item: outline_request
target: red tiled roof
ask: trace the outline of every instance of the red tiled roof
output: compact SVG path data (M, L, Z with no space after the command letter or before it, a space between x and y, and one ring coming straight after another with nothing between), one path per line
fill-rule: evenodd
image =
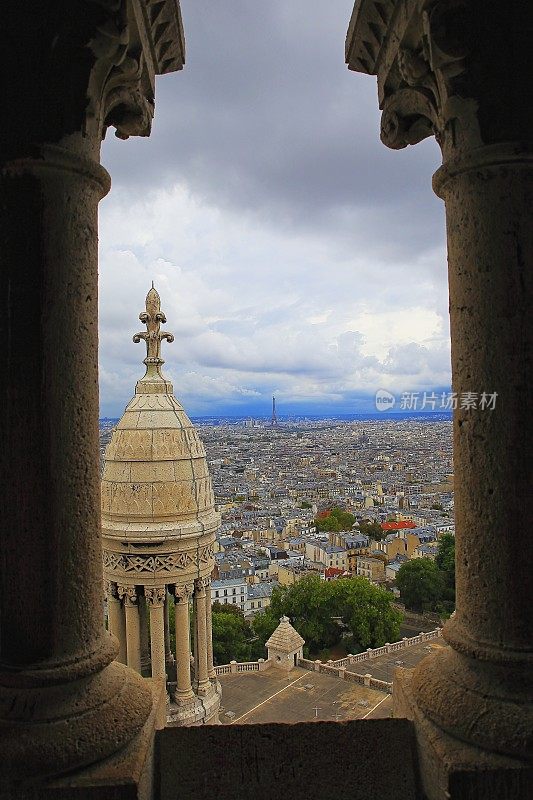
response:
M415 528L416 524L414 522L407 520L402 521L394 522L385 522L381 524L382 530L386 531L390 531L404 529L408 529Z
M326 578L333 577L343 574L346 572L342 569L334 567L330 567L325 569L325 576Z

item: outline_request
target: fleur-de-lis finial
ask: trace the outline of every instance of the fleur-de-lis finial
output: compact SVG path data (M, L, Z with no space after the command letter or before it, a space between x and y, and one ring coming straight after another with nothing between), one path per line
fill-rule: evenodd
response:
M133 336L133 342L138 343L143 339L146 344L147 353L144 363L147 368L147 376L151 373L156 373L160 375L159 368L165 362L161 357L161 341L164 339L170 343L174 341L173 334L160 330L161 323L166 323L166 316L161 310L161 306L159 294L155 289L152 280L152 287L149 291L146 297L146 311L141 312L139 319L147 326L147 331L139 332Z

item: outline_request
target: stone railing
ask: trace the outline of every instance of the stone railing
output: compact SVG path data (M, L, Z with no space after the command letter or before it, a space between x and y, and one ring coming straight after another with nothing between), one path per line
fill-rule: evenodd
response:
M413 637L408 638L404 637L402 640L391 643L387 643L383 646L378 648L369 648L364 652L354 655L351 654L344 658L327 663L338 667L345 666L366 661L422 643L440 638L442 629L437 627L435 630L428 632L423 632Z
M298 659L298 666L308 670L315 671L353 681L385 691L392 691L392 684L375 679L368 675L360 675L346 671L346 667L353 664L367 661L392 652L396 652L410 646L439 638L442 630L438 628L430 632L422 633L412 638L404 638L400 641L377 648L371 649L359 654L349 655L345 658L326 662L309 660L304 658ZM232 661L228 664L215 666L215 675L234 674L265 670L271 665L269 660L260 659L256 661L244 662ZM364 684L364 680L368 677L371 682Z
M382 647L371 649L356 655L349 655L344 658L333 661L323 662L319 660L314 661L302 658L298 660L298 666L308 670L322 673L353 682L388 693L392 693L392 683L375 679L368 673L364 675L348 671L345 667L358 663L368 661L377 657L402 650L408 647L439 638L442 630L438 628L432 631L409 638L404 638L400 641L386 644Z
M393 687L393 683L379 680L374 678L369 674L361 675L363 674L353 673L346 671L344 674L344 680L356 683L386 693L392 694Z
M256 671L262 671L266 669L270 666L270 661L262 659L257 660L259 661L241 662L232 661L228 664L216 666L214 668L216 675L233 674Z
M355 683L387 693L392 694L392 682L383 681L373 678L371 674L360 674L348 671L345 666L335 666L333 662L328 663L324 663L318 660L314 662L306 659L299 659L298 665L306 669L324 674L344 680Z

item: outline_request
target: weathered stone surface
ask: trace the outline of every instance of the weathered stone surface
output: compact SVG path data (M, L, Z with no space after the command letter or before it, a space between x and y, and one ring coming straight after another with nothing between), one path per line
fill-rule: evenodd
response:
M446 206L449 274L453 388L456 393L496 394L496 407L458 408L454 414L454 442L457 606L455 616L446 624L442 635L452 647L422 661L402 690L418 733L425 788L431 800L447 797L448 783L436 777L437 762L471 798L523 797L525 765L533 760L533 647L531 622L533 538L527 537L517 558L514 531L528 529L532 499L531 450L533 419L533 396L529 388L532 362L533 227L529 216L533 198L533 104L522 99L528 94L533 55L524 33L533 25L532 5L512 5L499 0L487 7L476 0L405 0L383 3L362 0L355 5L345 51L350 69L377 75L380 106L383 110L381 138L389 147L400 148L434 134L442 150L443 164L434 176L433 187ZM440 731L433 765L425 758L424 743L428 729ZM514 759L508 794L500 793L505 780L501 756ZM460 754L464 742L480 755L485 778L475 772L475 758Z
M419 797L415 772L415 746L413 726L405 719L337 723L321 722L315 723L252 725L178 729L168 728L157 733L156 758L156 783L160 800L188 800L216 795L219 800L269 800L279 794L299 800L337 800L341 797L362 800L377 797L389 800L414 800Z

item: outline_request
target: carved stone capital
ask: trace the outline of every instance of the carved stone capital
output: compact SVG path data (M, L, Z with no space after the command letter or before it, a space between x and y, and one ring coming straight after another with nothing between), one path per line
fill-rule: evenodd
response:
M198 594L205 593L206 591L211 585L211 581L210 577L204 577L195 579L194 584L194 591L195 595Z
M517 98L517 83L527 80L520 70L503 63L504 54L494 35L499 25L482 26L474 24L475 7L471 0L407 0L401 3L391 1L376 3L371 0L357 0L347 36L346 59L351 70L377 75L380 106L382 110L381 139L388 146L398 150L434 134L442 150L444 160L460 157L472 149L499 141L523 140L532 113L526 102L510 101L512 94ZM527 10L510 16L503 0L498 0L490 13L501 17L509 41L513 41L510 28L519 36L521 24L527 28Z
M117 585L113 581L104 580L103 584L104 586L104 593L105 599L110 600L114 600L118 599Z
M144 595L147 603L152 606L159 606L163 605L166 597L166 587L144 587Z
M135 135L149 135L154 106L155 75L182 69L184 61L184 40L178 2L172 0L59 0L52 15L48 6L18 10L14 7L5 9L0 40L5 56L6 106L10 107L10 126L3 132L8 150L19 151L26 144L59 143L74 134L99 142L109 126L114 126L120 139ZM22 92L20 83L20 66L23 62L27 79Z
M124 606L133 606L138 604L138 595L135 586L123 586L117 584L117 593L119 598L124 600Z
M187 603L193 592L193 586L190 584L180 585L182 584L175 584L174 589L174 595L176 603L181 602Z

